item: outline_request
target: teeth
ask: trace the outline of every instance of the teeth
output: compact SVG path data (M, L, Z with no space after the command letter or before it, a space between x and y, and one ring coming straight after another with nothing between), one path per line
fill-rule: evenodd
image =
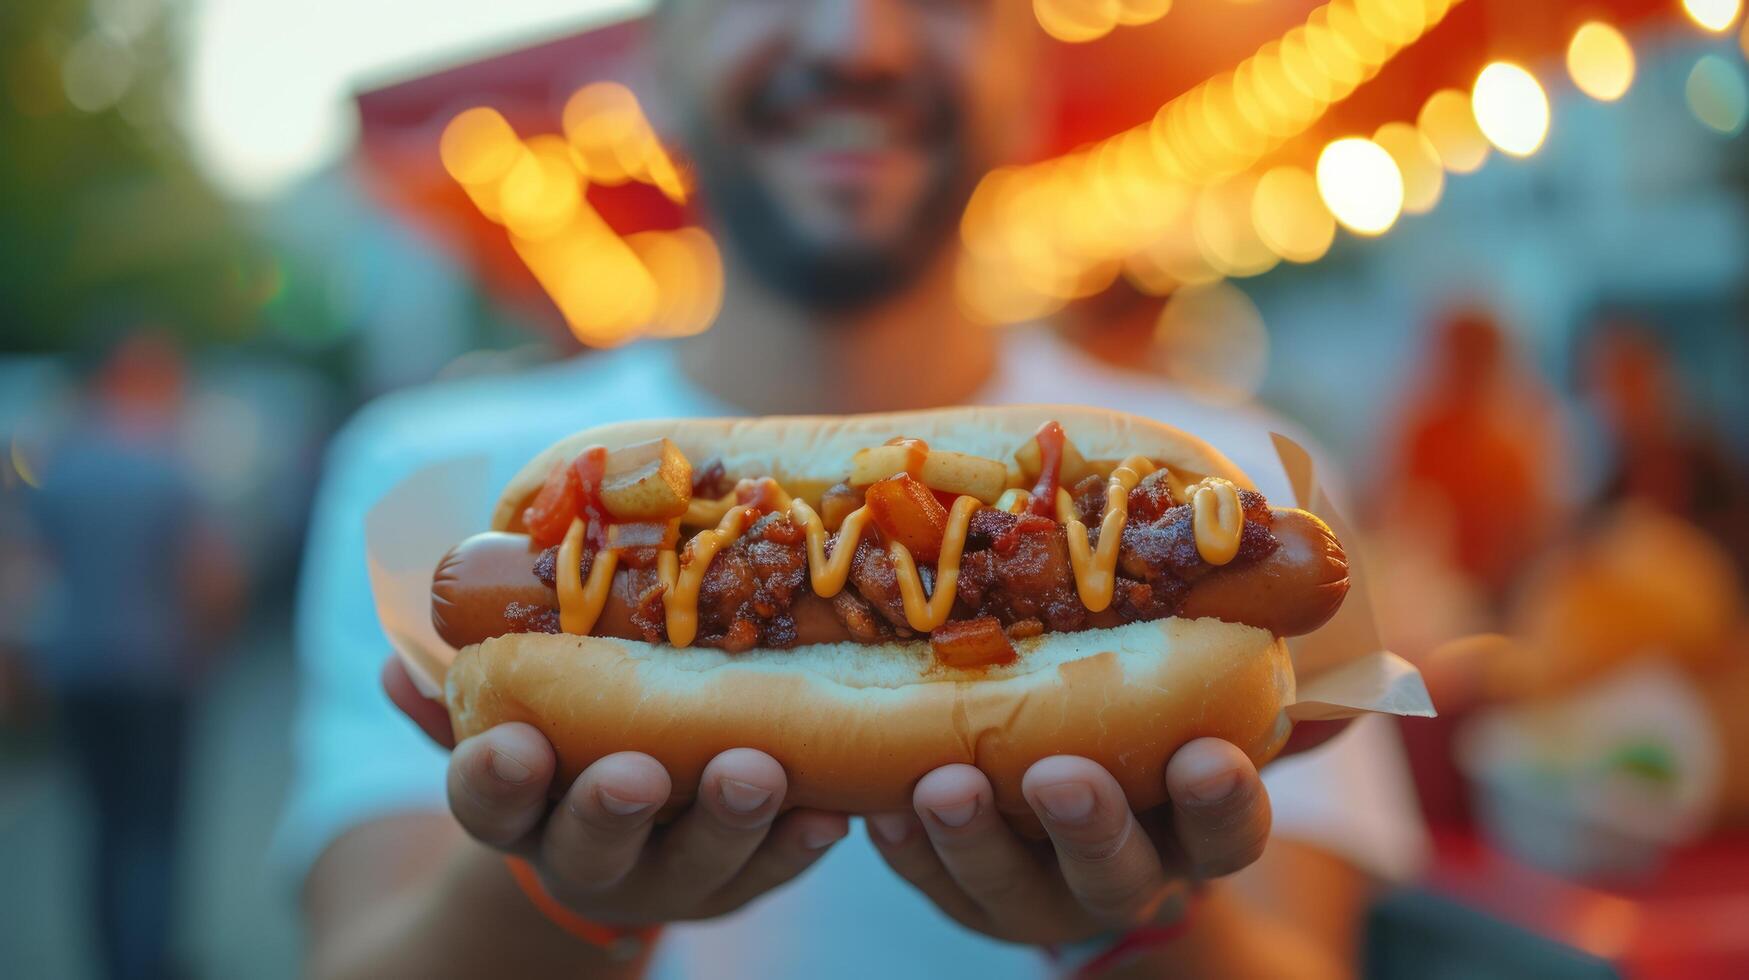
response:
M888 128L884 122L874 117L863 114L845 114L841 113L819 117L812 121L805 136L807 142L816 148L831 151L860 151L878 148L887 142Z

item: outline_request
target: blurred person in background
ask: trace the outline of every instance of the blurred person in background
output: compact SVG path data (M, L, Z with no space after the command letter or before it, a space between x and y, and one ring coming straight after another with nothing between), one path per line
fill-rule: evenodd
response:
M1490 315L1472 309L1459 311L1434 329L1420 374L1394 418L1397 429L1382 442L1392 449L1383 475L1380 508L1387 522L1411 528L1443 530L1443 540L1432 542L1450 564L1496 603L1504 599L1516 576L1561 527L1559 488L1565 475L1553 397L1541 379L1523 364L1500 326Z
M1595 506L1608 508L1625 501L1640 501L1695 524L1725 548L1745 574L1749 574L1749 468L1727 448L1720 436L1701 421L1690 402L1679 366L1648 330L1624 321L1606 323L1588 336L1583 348L1585 389L1603 426L1608 470Z
M1234 746L1206 738L1183 748L1165 773L1172 804L1137 821L1110 775L1084 759L1046 759L1029 773L1030 799L1052 841L1043 852L1024 845L994 814L988 780L966 765L937 770L918 784L913 812L867 815L868 834L850 839L847 815L782 808L786 781L777 761L751 749L724 752L707 769L694 807L663 829L651 822L671 783L653 759L628 752L601 760L570 787L553 786L554 752L534 727L507 724L453 747L445 710L418 695L397 660L381 669L389 697L425 734L397 715L377 684L386 646L370 599L362 527L367 510L404 476L433 461L479 452L496 486L548 443L588 425L639 417L874 411L968 403L1077 401L1149 414L1214 440L1276 498L1291 499L1266 434L1281 423L1253 411L1212 408L1139 376L1116 374L1036 328L994 333L967 320L953 302L954 229L980 174L1027 152L1036 32L1028 5L992 0L671 0L658 6L652 33L659 88L650 99L658 125L689 154L726 259L725 302L714 329L678 345L643 344L505 379L479 379L399 394L368 407L336 440L312 522L296 625L304 690L297 730L299 771L282 829L281 855L303 875L312 972L319 977L436 976L786 976L1040 976L1054 969L1038 947L1064 945L1064 974L1130 936L1148 936L1130 967L1153 975L1342 977L1354 971L1361 912L1376 881L1410 874L1425 843L1390 727L1361 721L1319 749L1276 763L1262 778ZM531 856L545 885L569 913L620 928L715 919L666 931L651 962L576 939L542 916L506 870L504 851ZM1133 932L1138 926L1182 922L1182 933ZM1334 731L1307 725L1305 743Z
M1478 671L1469 657L1453 658L1447 643L1460 637L1499 629L1515 582L1562 526L1557 489L1564 474L1553 394L1532 370L1521 363L1512 341L1493 316L1476 307L1459 307L1429 330L1420 365L1378 441L1384 455L1379 471L1369 545L1394 574L1378 578L1377 608L1386 643L1421 667L1441 716L1424 724L1400 724L1424 810L1435 824L1463 823L1469 816L1468 793L1451 748L1464 711L1478 696Z
M110 350L85 383L77 417L47 454L41 489L29 495L32 524L57 586L32 650L32 675L53 697L64 738L92 805L97 838L89 881L106 975L115 978L174 977L172 940L179 805L182 796L186 729L195 688L238 599L236 565L222 531L203 514L201 494L177 453L184 391L184 363L176 347L161 334L144 330L128 334Z

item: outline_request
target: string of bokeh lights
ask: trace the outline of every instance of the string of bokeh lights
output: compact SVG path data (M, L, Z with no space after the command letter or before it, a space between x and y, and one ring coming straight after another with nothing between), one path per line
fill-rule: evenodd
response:
M601 217L585 195L589 184L611 187L634 181L655 187L675 203L684 203L688 192L681 175L657 139L633 93L618 82L596 82L577 90L563 107L562 133L520 138L502 114L488 106L468 109L451 120L441 136L440 155L446 170L485 217L505 228L515 251L556 306L579 341L590 346L611 346L641 336L673 337L698 333L709 327L720 307L723 281L721 256L709 235L697 227L620 234Z
M1233 68L1199 84L1164 105L1151 121L1055 159L986 174L962 217L958 297L968 315L994 324L1031 320L1110 287L1120 275L1144 293L1163 296L1264 273L1282 263L1315 263L1332 248L1339 227L1363 238L1384 235L1402 216L1431 212L1444 194L1446 175L1473 173L1495 152L1522 159L1540 150L1551 124L1550 100L1538 78L1523 66L1500 60L1482 67L1469 91L1446 87L1426 97L1415 119L1386 122L1370 135L1328 140L1310 160L1289 157L1328 112L1439 23L1461 0L1334 0ZM562 133L519 137L499 112L482 106L457 115L442 134L442 163L484 216L506 228L512 245L582 343L607 347L641 336L682 336L707 329L721 305L722 257L708 234L696 227L620 235L588 203L586 187L638 181L683 204L689 191L628 88L601 81L576 91L562 112ZM1637 69L1633 48L1619 29L1596 19L1577 28L1565 50L1566 67L1576 88L1595 100L1615 101L1630 89ZM1064 41L1088 41L1118 26L1147 23L1167 13L1171 0L1033 0L1042 27ZM1749 87L1738 64L1709 53L1698 60L1687 81L1686 100L1698 121L1727 135L1741 130L1749 116ZM1720 34L1737 25L1743 0L1680 0L1691 21ZM1739 40L1749 54L1749 26Z
M1326 142L1309 161L1278 152L1315 127L1324 114L1432 28L1461 0L1334 0L1236 67L1174 98L1149 122L1067 155L1033 165L994 171L980 184L962 222L963 255L958 278L962 306L973 316L997 324L1035 319L1109 287L1120 275L1146 293L1158 295L1269 271L1281 262L1316 262L1332 247L1338 226L1360 236L1383 236L1402 215L1430 212L1443 194L1445 175L1473 173L1496 150L1510 157L1529 157L1542 146L1550 125L1550 102L1538 78L1520 65L1498 60L1483 67L1469 91L1445 88L1428 96L1415 120L1387 122L1369 137L1349 136ZM1592 98L1610 102L1626 93L1636 72L1632 48L1619 30L1599 20L1580 26L1568 44L1566 62L1576 87ZM1690 109L1703 124L1728 134L1742 129L1749 105L1741 68L1714 54L1698 61L1686 85ZM1717 34L1730 30L1741 14L1741 0L1684 0L1683 7L1694 23ZM1038 0L1038 11L1081 0ZM1749 53L1749 27L1741 38Z
M1166 294L1180 285L1261 274L1285 258L1313 262L1330 248L1336 220L1364 233L1382 233L1401 207L1402 181L1382 147L1367 141L1338 141L1320 158L1316 176L1298 167L1259 172L1259 163L1316 125L1326 113L1439 23L1458 0L1336 0L1313 10L1306 20L1227 71L1196 85L1163 106L1152 120L1070 154L1043 163L994 171L981 182L961 226L965 252L959 278L962 301L974 316L998 323L1045 316L1068 301L1103 291L1122 273L1150 293Z

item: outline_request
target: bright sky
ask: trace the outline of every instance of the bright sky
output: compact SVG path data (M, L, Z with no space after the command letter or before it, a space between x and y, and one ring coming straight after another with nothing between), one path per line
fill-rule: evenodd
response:
M438 66L505 49L644 8L648 0L189 0L188 69L183 114L197 157L216 182L236 195L265 197L341 156L355 137L358 123L349 96L360 85L417 74L421 68Z

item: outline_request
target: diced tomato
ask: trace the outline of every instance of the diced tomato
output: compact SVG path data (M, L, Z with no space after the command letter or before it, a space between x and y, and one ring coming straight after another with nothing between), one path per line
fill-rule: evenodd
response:
M932 489L931 491L935 498L945 508L950 510L961 494L952 492Z
M945 667L960 669L1007 664L1018 658L999 621L993 617L986 616L968 620L948 620L930 633L931 648L938 662Z
M865 495L871 518L886 539L904 544L917 562L932 563L938 560L948 517L947 510L921 481L907 474L900 474L870 484Z
M558 544L563 538L578 510L580 496L576 470L569 462L561 461L555 464L532 502L523 512L522 519L525 528L536 545L543 548Z
M1043 517L1053 517L1056 512L1056 502L1066 435L1060 423L1053 420L1045 423L1034 436L1040 451L1040 472L1037 482L1031 492L1030 512Z
M600 490L606 469L607 449L599 445L586 448L572 463L572 470L576 477L578 515L584 518L591 541L597 549L606 546L606 524L607 514L601 499Z
M572 461L556 463L532 502L523 512L523 525L534 542L542 548L561 543L574 518L582 516L596 529L602 526L602 512L598 492L606 460L606 448L597 446L587 449ZM593 530L599 537L605 531Z

